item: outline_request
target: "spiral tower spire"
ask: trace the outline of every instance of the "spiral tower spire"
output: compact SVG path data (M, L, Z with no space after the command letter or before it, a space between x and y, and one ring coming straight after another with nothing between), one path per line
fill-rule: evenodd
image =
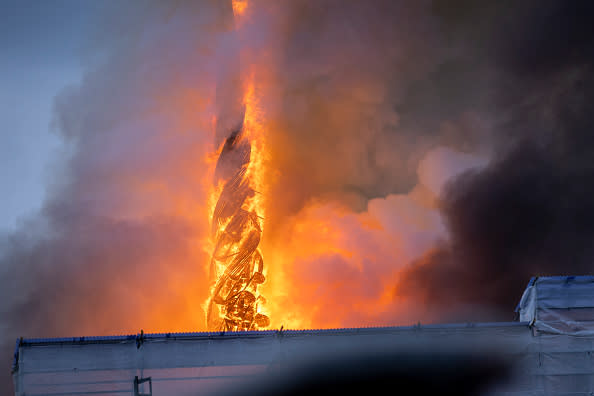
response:
M207 313L207 324L210 331L236 331L255 330L269 326L269 318L258 310L264 299L258 294L258 288L265 280L263 258L258 248L262 232L262 219L257 211L257 206L252 203L258 191L254 190L249 166L252 154L252 145L245 131L245 109L241 123L226 139L216 164L215 175L215 184L224 183L212 216L211 230L214 249L211 259L211 272L216 279L209 299Z

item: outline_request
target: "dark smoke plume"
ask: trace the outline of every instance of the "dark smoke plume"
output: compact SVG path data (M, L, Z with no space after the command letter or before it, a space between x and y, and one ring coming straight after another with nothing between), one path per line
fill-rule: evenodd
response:
M420 296L425 303L437 310L446 306L475 307L474 311L458 311L453 315L468 320L474 317L508 320L530 276L568 274L591 274L594 267L594 140L594 31L590 20L594 15L594 5L589 1L523 3L518 12L510 13L507 5L495 6L488 10L467 10L466 14L444 16L444 20L459 29L463 24L489 27L477 34L485 60L496 69L500 88L494 92L493 109L501 115L494 138L497 146L493 160L484 170L467 172L448 184L439 204L449 231L449 239L409 266L396 287L395 294ZM463 20L452 20L456 16Z

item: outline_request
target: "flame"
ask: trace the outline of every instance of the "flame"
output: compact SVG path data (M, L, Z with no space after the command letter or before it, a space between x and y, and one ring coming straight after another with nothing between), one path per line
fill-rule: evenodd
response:
M232 6L234 15L236 18L242 16L245 12L247 8L248 4L247 0L232 0Z
M251 159L248 165L246 175L250 182L256 193L248 202L248 209L258 212L263 218L265 211L265 205L263 192L266 184L265 179L265 170L266 150L264 136L263 132L264 128L263 123L263 111L256 93L253 73L249 79L245 92L244 101L245 105L244 128L245 138L251 142Z
M263 230L264 201L262 191L264 187L264 147L262 115L252 73L248 79L244 92L244 112L241 124L236 130L232 131L218 151L218 158L215 173L215 182L209 200L209 213L212 220L210 245L212 252L210 271L214 282L205 308L207 315L207 325L209 329L226 331L253 330L268 326L269 320L262 310L265 299L258 293L258 286L266 280L262 254L258 248Z

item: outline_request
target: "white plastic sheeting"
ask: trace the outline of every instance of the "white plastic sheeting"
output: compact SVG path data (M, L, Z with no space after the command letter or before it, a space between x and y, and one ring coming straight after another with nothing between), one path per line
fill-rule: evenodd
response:
M568 334L582 336L594 336L594 276L557 276L555 277L538 277L532 278L516 310L519 314L521 320L532 324L537 331L552 334Z
M515 375L510 382L497 388L495 394L523 395L562 394L589 395L594 391L594 338L565 335L534 334L527 323L507 323L415 326L406 327L353 329L213 334L209 333L134 336L76 339L23 340L18 347L14 375L16 394L20 396L97 394L104 395L133 395L134 377L151 378L153 395L196 395L209 394L236 381L244 380L270 369L284 359L290 359L307 351L328 353L358 346L382 344L387 348L438 347L482 348L486 351L509 356L516 365ZM147 383L140 386L140 393L148 393Z
M413 345L436 345L436 340L445 345L477 345L488 346L504 342L510 350L521 353L526 349L532 336L526 325L517 323L505 324L455 325L304 331L274 331L218 334L210 333L132 336L78 339L23 340L18 347L15 365L14 380L17 396L78 394L133 395L133 379L151 377L153 395L195 395L206 394L236 381L244 380L270 369L281 362L309 353L331 353L347 350L355 346L378 345L394 348L409 348Z

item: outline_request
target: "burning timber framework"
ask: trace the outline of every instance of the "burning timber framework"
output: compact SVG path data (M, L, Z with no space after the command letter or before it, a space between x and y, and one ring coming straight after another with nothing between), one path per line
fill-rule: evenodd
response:
M251 185L248 169L251 155L251 143L246 135L244 126L245 112L241 123L225 141L215 169L215 183L224 182L224 186L216 204L212 218L211 231L215 245L211 260L210 272L216 276L216 282L209 300L207 310L207 325L210 331L234 331L255 330L269 326L269 318L258 311L259 304L263 299L258 293L257 287L265 281L262 255L258 247L262 233L261 218L255 209L249 210L249 202L257 193Z

